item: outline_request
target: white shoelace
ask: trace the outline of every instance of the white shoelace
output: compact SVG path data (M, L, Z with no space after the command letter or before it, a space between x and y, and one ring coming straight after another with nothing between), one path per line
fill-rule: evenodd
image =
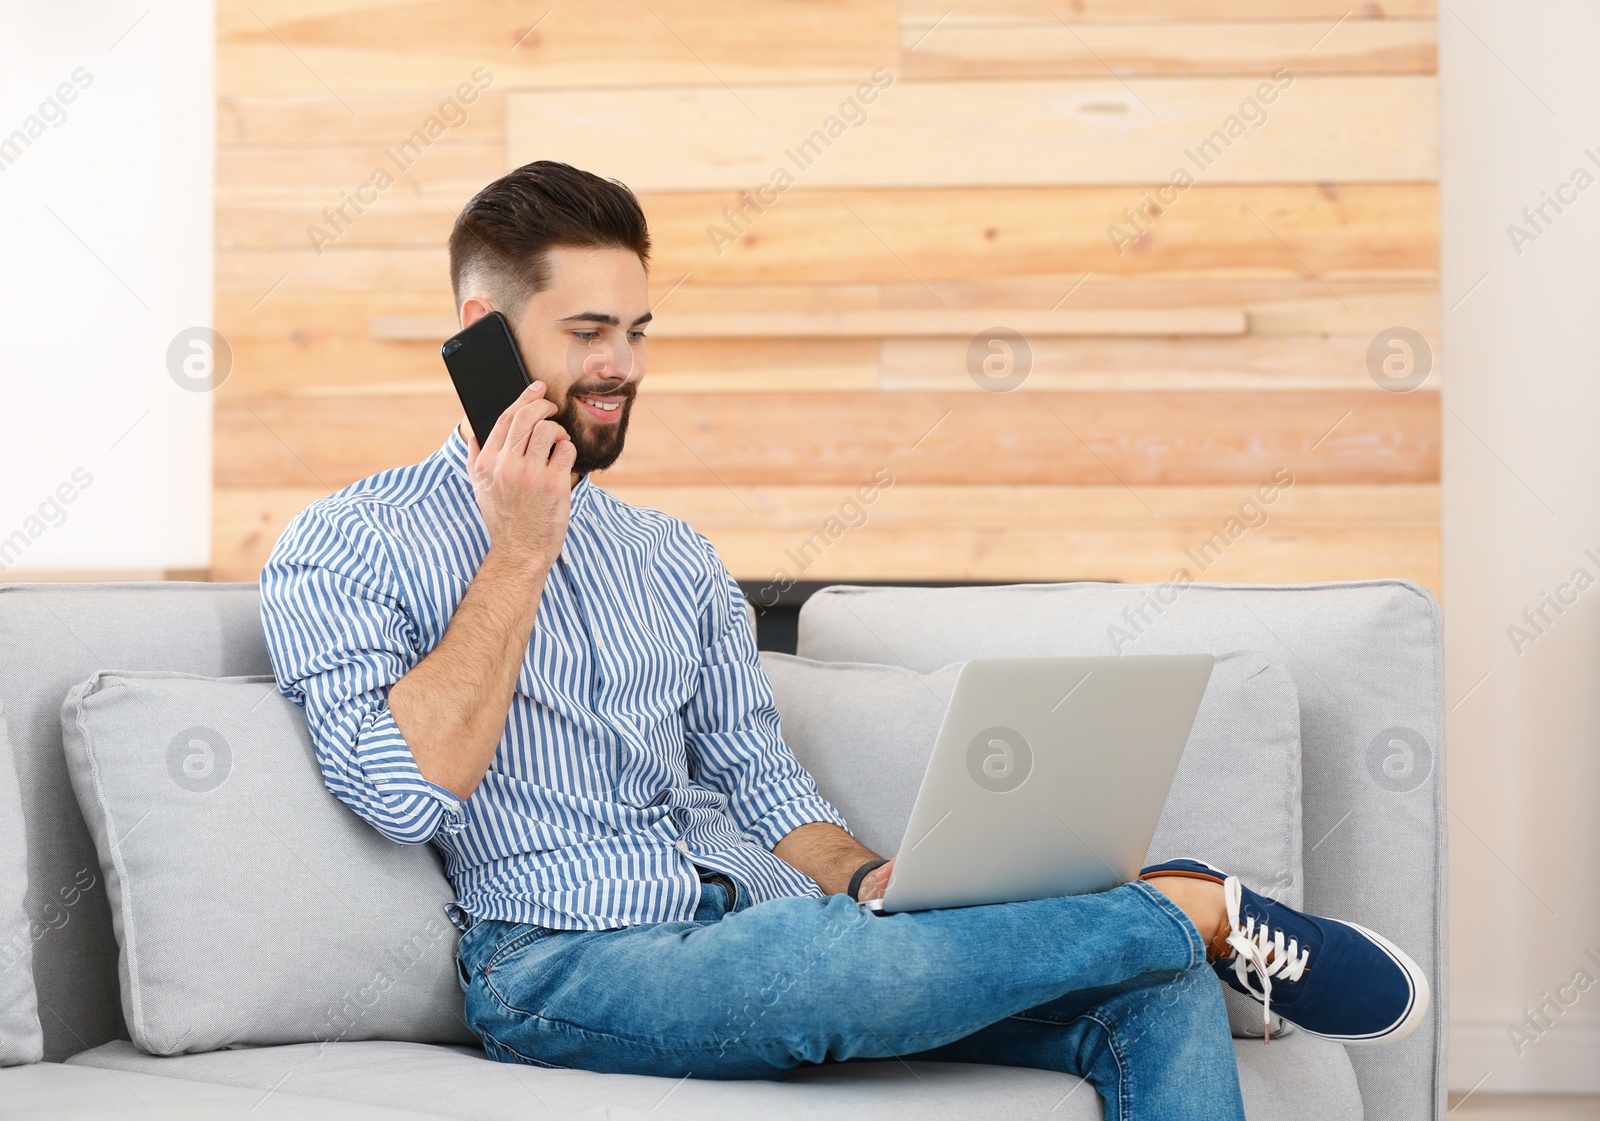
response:
M1237 877L1228 876L1224 883L1229 929L1226 944L1235 951L1233 968L1237 978L1248 989L1259 992L1262 1004L1266 1039L1270 1041L1270 1002L1274 977L1289 981L1299 981L1309 962L1310 950L1300 948L1296 939L1286 941L1282 930L1274 932L1264 923L1258 927L1254 916L1241 925L1242 884ZM1259 980L1259 990L1248 981L1252 970Z

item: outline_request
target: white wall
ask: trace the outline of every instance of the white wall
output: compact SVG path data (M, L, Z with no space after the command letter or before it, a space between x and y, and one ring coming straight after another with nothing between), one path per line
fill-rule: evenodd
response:
M1600 1090L1600 629L1600 68L1600 8L1590 0L1537 0L1517 4L1454 0L1440 13L1443 164L1443 465L1444 587L1452 853L1452 1084L1461 1090ZM1595 586L1559 593L1574 601L1533 628L1521 617L1581 568ZM1527 225L1521 213L1572 180L1579 167L1595 178L1584 189L1564 188L1564 214L1549 208L1542 232ZM1546 1021L1514 1042L1510 1028L1583 972ZM1537 237L1514 248L1508 228L1514 223ZM1507 633L1519 623L1532 641Z
M167 346L180 329L211 323L214 113L212 4L53 4L0 0L0 576L44 569L155 570L204 567L209 563L211 395L182 388L167 372ZM31 125L41 134L7 149L7 138ZM72 103L47 104L63 83L74 87Z

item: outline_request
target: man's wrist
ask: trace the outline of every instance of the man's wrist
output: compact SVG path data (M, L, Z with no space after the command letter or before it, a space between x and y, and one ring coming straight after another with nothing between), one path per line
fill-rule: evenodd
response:
M540 559L520 556L502 547L491 544L479 569L479 574L488 576L498 582L513 582L523 590L541 590L553 565Z
M866 876L889 862L887 858L874 858L863 863L855 872L849 882L847 893L851 899L859 901L859 891L865 880Z

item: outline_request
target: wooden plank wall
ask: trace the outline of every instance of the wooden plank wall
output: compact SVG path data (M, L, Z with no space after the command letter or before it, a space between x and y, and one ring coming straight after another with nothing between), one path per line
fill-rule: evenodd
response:
M1438 592L1438 229L1434 2L1344 4L1342 0L986 0L749 0L734 10L703 0L621 0L608 4L224 0L218 11L217 321L236 362L216 401L214 576L252 580L286 519L317 495L434 450L459 414L436 353L452 313L444 247L455 210L490 178L531 159L558 158L627 182L640 196L655 238L650 366L623 458L601 485L692 521L743 579L1066 579L1280 581L1408 576ZM1434 353L1434 371L1415 392L1385 392L1368 372L1373 336L1397 326L1417 330ZM1017 331L1029 350L1027 378L1008 392L979 381L1020 368L990 327ZM442 119L398 166L390 154L433 116ZM439 104L466 82L475 100L441 116ZM1270 507L1248 504L1278 479Z

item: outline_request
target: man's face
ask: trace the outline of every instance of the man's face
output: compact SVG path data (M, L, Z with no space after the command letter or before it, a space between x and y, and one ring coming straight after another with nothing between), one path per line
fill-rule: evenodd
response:
M638 257L628 249L555 247L546 254L551 285L532 296L518 316L506 311L530 378L546 382L546 398L559 408L553 419L568 433L577 451L574 472L580 475L610 467L621 454L633 400L645 372L644 328L650 319L646 273Z

